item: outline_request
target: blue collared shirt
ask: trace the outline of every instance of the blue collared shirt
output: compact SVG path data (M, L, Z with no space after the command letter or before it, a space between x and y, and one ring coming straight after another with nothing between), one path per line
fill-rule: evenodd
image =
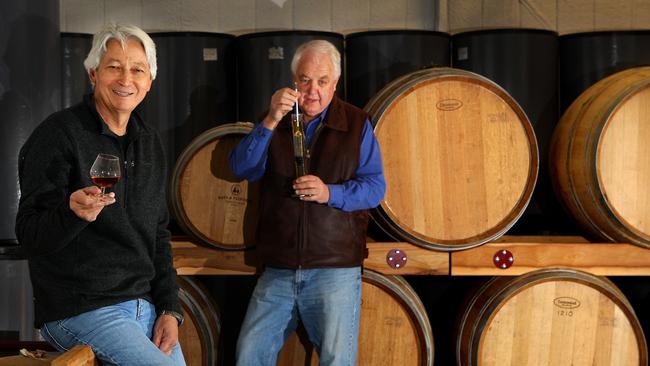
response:
M360 160L356 172L356 177L341 184L328 184L330 196L328 206L340 209L344 211L350 211L373 208L379 204L384 195L386 188L379 145L374 135L370 121L366 119L362 135L362 140L360 148ZM230 158L231 169L238 177L252 181L257 181L263 176L266 168L267 155L273 131L264 127L262 123L258 123L254 128L238 145L231 153ZM324 120L328 107L319 116L305 125L306 144L310 145L317 127Z

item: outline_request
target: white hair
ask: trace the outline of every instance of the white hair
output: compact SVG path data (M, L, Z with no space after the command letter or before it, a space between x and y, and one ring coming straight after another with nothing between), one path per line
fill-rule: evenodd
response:
M334 78L337 79L341 76L341 57L337 48L331 43L325 40L314 40L301 44L295 51L291 64L291 71L295 76L298 65L303 55L308 52L314 52L318 54L324 54L328 55L334 69Z
M148 34L136 26L132 25L112 24L107 25L94 35L92 46L84 62L85 69L89 72L98 68L102 58L107 49L106 45L112 39L118 40L124 48L128 39L134 39L140 42L143 46L150 71L151 79L155 79L157 71L156 50L154 42Z

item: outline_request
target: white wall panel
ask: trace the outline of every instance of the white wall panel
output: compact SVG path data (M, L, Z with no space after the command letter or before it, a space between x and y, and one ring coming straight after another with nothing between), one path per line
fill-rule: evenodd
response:
M482 24L484 28L510 28L519 27L520 23L519 10L520 9L519 0L501 0L499 1L483 0Z
M67 29L67 4L69 0L60 0L59 4L60 10L59 14L60 20L60 24L59 24L61 32L65 32Z
M260 30L293 29L293 0L257 0L255 9L256 29Z
M105 23L104 12L104 0L65 0L65 22L66 26L65 31L69 32L90 33L94 33Z
M333 13L332 27L335 32L345 34L360 31L368 30L370 22L370 0L332 0L332 15Z
M437 10L437 2L429 0L406 0L406 10L405 27L409 29L419 29L432 30L436 29L438 15Z
M520 3L520 26L524 28L543 29L556 31L557 23L557 5L556 1L542 0L522 0Z
M560 34L594 31L594 12L595 8L593 0L558 0L558 18L557 27Z
M219 32L220 29L218 25L218 3L214 0L180 0L181 13L180 21L182 30L187 31Z
M406 27L407 0L370 0L370 13L369 20L371 29L375 29L398 28L402 29Z
M372 29L402 28L439 30L454 33L462 31L490 28L514 27L556 30L561 34L610 29L650 29L650 0L60 0L61 31L92 33L107 21L116 21L136 24L149 31L207 31L240 34L273 29L308 29L339 32L344 34Z
M452 34L460 31L480 29L483 27L483 20L482 16L483 12L483 0L465 0L467 1L450 0L448 6L448 14L449 30Z
M311 30L332 31L332 0L298 0L294 2L293 20L294 28L301 30Z
M235 1L229 0L214 0L218 2L218 24L221 32L235 34L240 34L253 32L255 29L255 0L239 0Z
M438 0L438 9L437 20L435 24L437 24L437 30L445 32L449 32L449 7L448 0Z
M634 3L628 1L596 0L594 0L594 30L628 30L632 28Z
M632 17L633 18L632 25L633 29L650 29L650 1L646 0L634 0L634 7Z
M142 1L124 0L104 0L104 5L105 13L104 17L106 22L116 22L128 24L132 24L138 26L142 26Z
M181 23L181 4L180 0L147 0L142 2L142 27L148 31L176 31L183 30Z

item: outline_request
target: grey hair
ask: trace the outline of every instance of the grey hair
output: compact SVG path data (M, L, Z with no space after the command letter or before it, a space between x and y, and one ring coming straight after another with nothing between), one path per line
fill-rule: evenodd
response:
M157 71L157 64L155 43L148 34L138 27L133 25L108 24L94 35L92 46L84 62L85 69L89 72L98 68L102 58L107 49L106 44L113 39L118 40L124 47L129 39L133 39L137 40L143 45L150 72L151 78L154 81Z
M314 40L301 44L295 51L291 64L291 71L295 76L298 65L303 55L308 52L314 52L320 54L324 54L328 55L333 66L334 70L334 76L337 80L341 74L341 57L337 48L331 43L325 40Z

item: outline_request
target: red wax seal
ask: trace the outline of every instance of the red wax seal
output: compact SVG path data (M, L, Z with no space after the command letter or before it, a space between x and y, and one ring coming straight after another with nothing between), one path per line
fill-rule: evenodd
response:
M510 267L511 267L514 262L514 257L513 255L510 251L506 250L499 250L494 254L493 258L493 262L496 267L502 269L506 269Z
M396 269L403 268L406 264L407 258L406 254L403 250L399 249L393 249L388 252L386 257L386 261L389 267Z

